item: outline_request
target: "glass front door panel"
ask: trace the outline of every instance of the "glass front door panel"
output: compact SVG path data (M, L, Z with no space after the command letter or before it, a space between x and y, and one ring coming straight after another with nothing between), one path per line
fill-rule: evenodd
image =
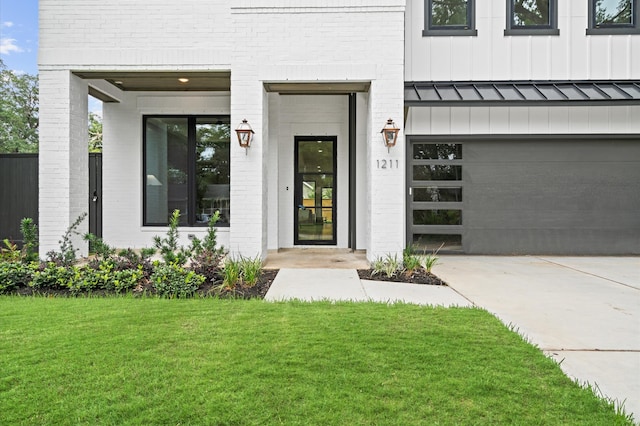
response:
M295 220L295 243L300 245L325 244L336 244L334 184L335 180L335 139L325 140L296 140L296 158L295 207L296 211Z

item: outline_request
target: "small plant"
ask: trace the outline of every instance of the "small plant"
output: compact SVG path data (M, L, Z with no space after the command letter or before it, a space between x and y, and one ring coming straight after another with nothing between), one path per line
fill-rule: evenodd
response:
M181 298L188 297L194 294L197 289L204 283L205 277L192 271L189 271L174 263L170 263L166 264L158 263L155 267L150 279L159 296L171 298Z
M403 264L407 274L411 276L414 272L422 267L420 256L416 255L413 246L409 245L403 251Z
M426 254L423 256L422 265L426 272L431 273L432 268L438 263L439 259L437 255L438 251L444 246L443 242L440 247L431 253L430 254Z
M72 235L80 235L77 229L82 222L87 216L86 212L80 215L67 229L62 238L59 242L60 246L60 252L53 251L47 252L47 260L61 266L70 266L74 264L76 260L76 253L79 249L74 248L72 240Z
M224 265L222 271L223 278L223 282L222 286L226 289L233 289L239 284L241 276L240 262L231 258L228 258L224 261Z
M384 274L387 278L391 278L395 276L404 270L402 263L396 255L387 254L385 258L378 258L373 261L372 266L372 275Z
M20 230L23 238L22 259L25 262L33 262L39 260L38 250L37 252L38 242L37 227L31 218L22 218L20 226Z
M219 221L220 217L220 212L216 211L209 220L208 224L207 233L205 237L202 241L196 237L192 239L192 251L197 255L204 253L212 253L219 254L224 251L223 247L217 248L217 230L214 225Z
M154 236L154 244L157 250L159 250L162 257L166 264L172 264L182 266L186 263L190 256L190 251L181 246L178 245L178 229L180 216L180 212L177 208L172 214L169 223L169 228L166 237L162 238L158 236Z
M261 274L262 270L263 263L261 258L258 256L254 258L247 258L241 257L239 263L240 273L243 284L249 287L252 287L256 285Z
M221 271L221 267L224 256L224 249L217 247L217 238L215 225L218 221L220 217L219 211L216 211L214 215L209 219L207 233L205 237L202 241L197 238L192 239L192 252L194 253L191 265L192 270L206 277L208 281L213 282L219 278Z
M12 243L9 239L4 239L2 243L5 247L0 247L0 261L11 262L16 262L20 261L21 257L21 253L16 244Z
M116 249L111 247L107 244L106 244L102 238L98 237L91 233L86 233L83 239L88 242L97 259L102 260L108 259L112 257L116 253Z

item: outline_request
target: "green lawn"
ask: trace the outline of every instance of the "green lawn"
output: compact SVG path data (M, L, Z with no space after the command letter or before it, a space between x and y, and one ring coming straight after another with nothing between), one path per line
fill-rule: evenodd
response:
M76 298L0 297L0 425L29 424L346 424L406 424L631 424L610 405L566 378L555 364L485 311L474 309L450 309L395 305L343 303L269 303L257 301L201 299L183 300L116 298Z

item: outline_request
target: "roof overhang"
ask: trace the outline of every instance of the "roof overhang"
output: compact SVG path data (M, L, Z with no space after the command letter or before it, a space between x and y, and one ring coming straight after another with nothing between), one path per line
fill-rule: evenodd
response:
M640 105L640 80L600 81L514 81L418 82L405 82L405 107L416 106L429 107L446 106L528 106L565 106L572 105L583 106Z
M351 81L329 82L285 82L264 82L265 91L291 95L300 94L346 94L362 92L368 92L371 84L369 81Z
M125 91L230 91L230 71L177 71L165 72L161 71L155 72L143 71L145 72L133 71L74 71L74 74L84 79L99 79L107 81L119 89Z

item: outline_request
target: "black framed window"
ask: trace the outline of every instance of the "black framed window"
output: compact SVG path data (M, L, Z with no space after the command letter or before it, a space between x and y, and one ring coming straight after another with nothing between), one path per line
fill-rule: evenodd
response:
M638 9L638 0L589 0L589 26L586 32L589 35L633 34L640 33L640 29L638 22L640 17Z
M143 116L143 225L148 226L166 226L174 209L180 210L180 226L206 226L210 217L218 210L222 215L217 225L228 226L230 211L230 116Z
M475 28L475 0L425 0L425 28L423 31L423 36L474 36L478 34Z
M559 35L559 30L557 26L557 0L507 0L507 20L506 27L504 35Z

